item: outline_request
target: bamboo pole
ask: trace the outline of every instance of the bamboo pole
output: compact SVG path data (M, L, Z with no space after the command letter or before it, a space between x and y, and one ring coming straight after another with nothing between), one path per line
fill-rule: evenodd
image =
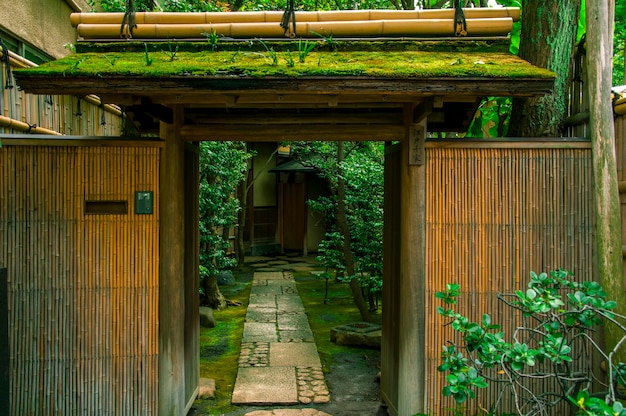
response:
M178 13L174 12L139 12L135 14L136 24L187 24L191 25L233 23L251 23L268 22L277 23L281 21L284 12L276 11L263 11L259 12L231 12L227 13L217 12ZM360 10L296 12L296 18L298 22L315 22L373 20L407 20L440 19L454 19L454 9L434 9L432 10L408 10L404 11L382 10ZM69 18L73 27L77 27L81 24L115 24L119 27L123 18L123 13L72 13ZM520 14L520 8L469 8L463 10L466 18L509 18L519 22Z
M331 22L299 22L296 28L296 37L319 37L319 35L337 37L387 37L410 36L454 36L453 18L444 19L382 20L339 21ZM168 39L175 38L179 39L192 38L204 39L206 33L214 33L219 36L243 39L257 37L272 37L279 38L284 37L284 30L274 22L238 23L176 24L172 23L150 24L141 24L133 30L133 37L140 39ZM513 20L509 17L502 18L487 18L467 19L467 31L470 36L504 36L512 31ZM84 39L120 39L120 23L91 24L82 22L77 28L79 36Z

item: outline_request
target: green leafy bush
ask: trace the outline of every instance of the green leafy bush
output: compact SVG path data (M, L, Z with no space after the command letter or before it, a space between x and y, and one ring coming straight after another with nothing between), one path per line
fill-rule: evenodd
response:
M460 336L461 342L449 342L442 350L439 371L446 373L446 385L441 392L445 396L453 397L458 406L476 397L476 390L492 386L502 390L508 386L518 414L551 414L557 407L570 403L583 415L626 415L626 411L619 399L625 398L621 392L626 385L626 365L615 361L617 349L626 341L625 318L612 312L617 303L609 299L599 283L590 281L578 283L568 271L558 270L549 273L532 273L526 291L518 290L513 294L499 294L498 299L521 314L523 321L508 340L497 324L493 323L490 315L485 313L479 322L473 322L454 309L460 294L460 285L447 283L445 291L437 292L436 297L444 304L436 310ZM595 331L601 324L616 325L625 335L615 348L608 350L602 348ZM607 368L605 380L599 378L589 358L592 353L598 354ZM537 380L554 380L555 392L534 391L545 388L546 384L538 385ZM488 409L494 414L498 414L503 395ZM591 391L597 385L602 385L600 391Z

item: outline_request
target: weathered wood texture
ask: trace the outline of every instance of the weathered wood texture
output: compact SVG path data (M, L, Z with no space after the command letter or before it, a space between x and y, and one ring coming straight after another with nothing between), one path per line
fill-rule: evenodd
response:
M184 414L188 412L196 396L199 383L199 333L200 329L199 316L199 261L200 257L199 248L200 244L199 205L199 147L195 144L185 144L184 159L185 227L185 255L184 275L185 297L184 338L185 360L185 397L187 401Z
M400 180L401 152L400 145L392 145L388 143L385 150L385 155L384 176L385 174L383 249L383 272L385 289L382 294L383 298L381 350L381 398L387 404L389 411L392 415L398 415L398 387L399 357L398 350L400 329L398 316L400 311L396 296L403 291L399 280L401 259L400 252L400 238L401 227L400 204Z
M185 395L185 278L185 228L184 143L180 138L179 130L182 122L182 112L179 107L175 113L173 124L161 123L161 137L166 141L162 153L159 175L161 179L160 220L160 254L159 289L164 295L159 298L159 415L182 415L187 402Z
M426 285L425 308L427 326L425 336L427 408L444 415L454 404L440 395L445 379L437 370L441 349L445 342L454 338L451 328L443 326L444 321L436 312L435 292L445 289L445 283L460 283L462 292L457 309L477 322L483 313L490 313L506 334L511 334L522 321L495 297L498 292L512 292L527 285L530 271L542 272L562 268L570 270L580 279L588 279L592 274L593 246L591 149L557 148L517 149L508 146L477 149L470 142L454 147L426 146ZM480 405L487 409L495 401L500 388L480 392L478 398L467 406Z
M0 267L8 267L11 414L62 414L66 415L109 414L124 415L155 414L158 401L158 336L159 204L155 203L153 215L135 215L133 203L135 190L154 190L155 202L159 199L159 148L56 147L12 146L5 143L0 150ZM85 200L128 201L128 212L124 215L89 215L84 212Z
M6 78L5 63L0 61L0 107L3 111L0 115L0 133L17 133L32 132L43 133L47 130L62 134L81 135L119 136L122 129L121 111L115 107L107 105L103 107L97 97L93 96L84 97L51 95L37 95L26 93L22 90L15 87L11 89L5 89ZM12 122L14 129L8 125L13 121L18 121L17 125ZM12 69L18 68L12 65Z
M426 134L426 119L419 124L411 124L411 116L407 122L406 138L401 144L400 185L400 217L402 222L400 232L400 251L399 284L402 289L397 293L399 305L399 337L398 408L399 416L425 412L425 395L426 383L423 383L425 372L425 315L424 304L426 276L425 271L425 257L426 249L425 240L426 168L424 163L416 164L415 154L424 154L423 139Z

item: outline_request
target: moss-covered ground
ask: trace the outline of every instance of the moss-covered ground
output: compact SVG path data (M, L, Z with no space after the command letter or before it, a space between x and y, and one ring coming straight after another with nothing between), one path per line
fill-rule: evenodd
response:
M241 302L241 306L232 306L220 311L214 311L216 327L211 329L200 328L200 377L213 378L216 382L215 399L197 400L194 405L197 414L206 415L219 415L235 411L238 408L230 403L237 372L239 355L245 317L251 285L252 272L247 269L235 273L237 285L221 288L223 293L229 300ZM304 304L315 339L322 364L326 372L334 364L335 356L349 352L359 352L363 357L370 354L374 357L379 352L366 349L338 346L330 341L330 328L340 325L361 320L359 313L354 305L348 284L329 280L328 285L328 295L325 294L325 280L313 277L310 272L295 272L294 276L300 296ZM374 321L380 323L381 316L380 311L371 315Z
M315 279L304 273L295 273L294 275L299 293L305 307L314 336L322 363L326 371L333 362L335 355L349 351L359 351L366 355L372 351L367 349L339 346L330 341L330 329L337 326L362 320L353 300L351 292L347 283L337 282L331 278L328 283L328 297L325 303L325 279ZM380 324L382 317L380 309L383 305L379 305L379 310L371 314L372 321Z
M222 414L237 408L230 403L237 372L239 355L245 318L251 286L251 279L244 277L250 275L250 272L241 271L237 285L220 289L225 297L232 301L241 303L241 306L230 306L220 311L213 311L217 327L209 329L200 327L200 377L214 379L216 384L215 399L197 400L194 405L199 414L214 415Z

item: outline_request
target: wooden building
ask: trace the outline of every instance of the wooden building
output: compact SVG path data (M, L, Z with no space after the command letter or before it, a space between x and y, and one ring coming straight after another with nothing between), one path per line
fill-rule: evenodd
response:
M14 414L31 408L53 413L62 402L67 414L99 413L182 415L194 398L198 379L197 306L197 140L240 140L251 142L302 140L376 140L389 142L386 164L386 196L382 394L392 414L405 415L447 407L438 401L440 383L435 364L445 332L434 312L431 295L449 280L486 291L485 302L492 302L494 292L520 286L529 271L566 265L583 275L592 269L588 142L427 142L428 132L463 131L483 96L532 96L550 92L554 75L508 54L507 36L518 9L467 10L468 37L453 39L453 10L423 12L358 11L298 14L296 34L319 42L317 49L293 65L288 60L295 43L273 38L284 35L278 26L282 13L138 14L134 37L141 42L117 41L122 15L79 14L71 17L81 37L78 54L40 67L16 72L20 88L33 94L97 94L104 102L118 104L143 134L159 135L157 140L106 139L34 142L17 139L5 140L0 154L5 180L0 191L1 241L8 245L10 305L25 321L23 330L36 331L37 345L16 326L11 328L13 374L37 379L26 396L15 381L10 388ZM161 51L174 36L201 40L182 43L174 58ZM225 36L214 49L202 35L203 29ZM53 391L48 385L59 374L68 380ZM37 368L24 351L48 362ZM247 41L254 37L266 37L264 44ZM74 335L62 332L70 321ZM110 38L105 45L89 40ZM330 36L321 42L314 32ZM468 304L481 310L470 295Z

